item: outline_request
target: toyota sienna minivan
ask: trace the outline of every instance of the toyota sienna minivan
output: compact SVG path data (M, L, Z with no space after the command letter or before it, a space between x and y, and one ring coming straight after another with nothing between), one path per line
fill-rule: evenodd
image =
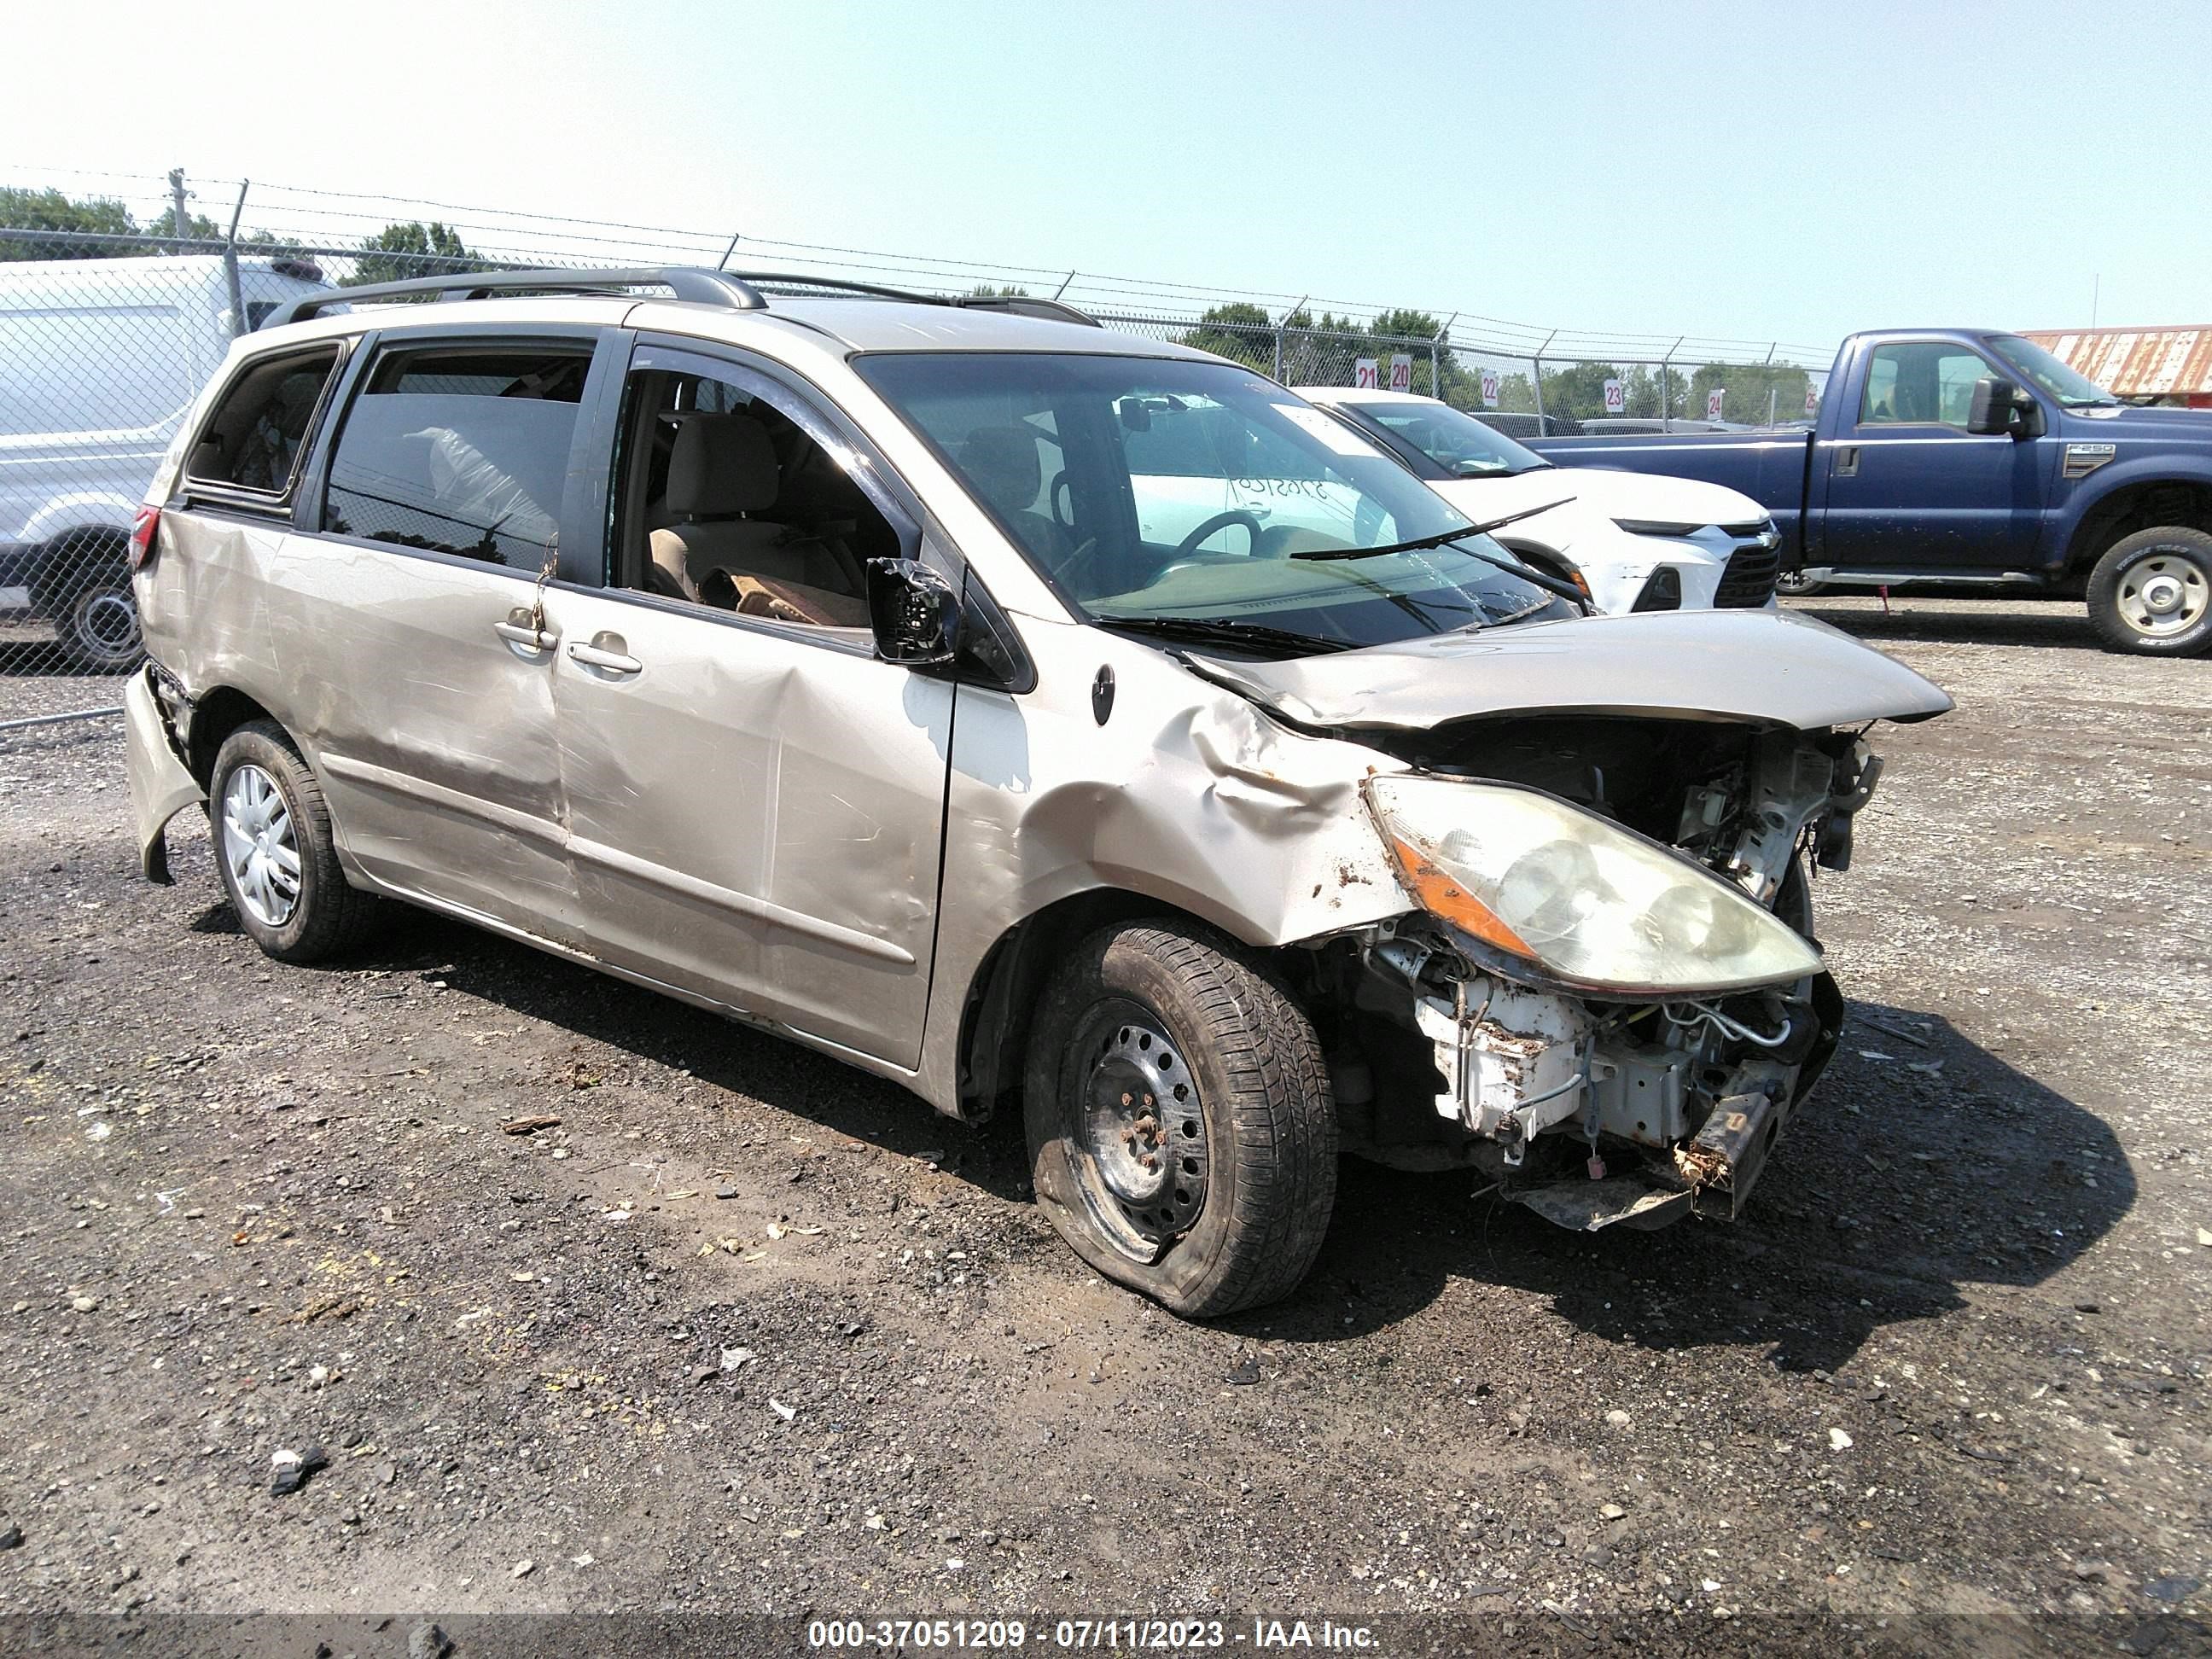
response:
M151 661L128 690L130 778L146 874L167 879L165 824L204 801L223 886L245 929L271 957L302 963L349 949L395 901L434 909L827 1051L966 1121L1020 1113L1040 1203L1085 1261L1188 1316L1218 1315L1285 1295L1309 1269L1329 1220L1340 1152L1408 1169L1466 1168L1556 1223L1580 1230L1735 1215L1837 1041L1843 1006L1812 933L1809 867L1843 868L1878 770L1865 730L1946 711L1944 693L1886 657L1810 620L1759 610L1594 617L1558 579L1528 568L1362 435L1248 368L1035 301L959 301L698 270L475 274L307 298L237 345L171 446L133 532L136 592ZM1299 510L1176 518L1189 473Z

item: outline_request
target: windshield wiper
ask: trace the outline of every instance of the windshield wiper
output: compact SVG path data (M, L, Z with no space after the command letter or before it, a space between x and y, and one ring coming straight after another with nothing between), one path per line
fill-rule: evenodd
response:
M1375 548L1315 549L1291 552L1289 558L1304 561L1344 561L1364 559L1437 547L1456 540L1486 533L1519 520L1538 515L1575 500L1571 496L1486 521L1428 536ZM1473 550L1462 550L1496 566L1520 574L1521 567L1507 564Z
M1280 649L1301 655L1352 649L1352 641L1320 637L1232 617L1182 617L1175 616L1127 617L1094 614L1094 619L1100 626L1200 642Z
M1315 550L1291 553L1290 558L1302 560L1356 560L1439 546L1458 539L1480 534L1547 511L1577 499L1569 496L1553 502L1521 511L1454 532L1375 549ZM1460 551L1577 605L1586 604L1588 596L1572 583L1536 570L1522 562L1500 559L1471 548L1462 548Z

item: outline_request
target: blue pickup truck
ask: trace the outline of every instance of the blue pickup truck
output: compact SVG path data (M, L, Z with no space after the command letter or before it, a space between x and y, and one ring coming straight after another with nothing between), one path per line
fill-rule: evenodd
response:
M1784 592L1809 592L1831 584L1978 583L2085 592L2098 635L2116 651L2183 656L2212 647L2212 413L2126 406L2042 349L2016 335L1952 328L1859 332L1842 344L1814 427L1742 433L1529 439L1528 446L1561 463L1700 478L1739 490L1764 504L1784 534Z

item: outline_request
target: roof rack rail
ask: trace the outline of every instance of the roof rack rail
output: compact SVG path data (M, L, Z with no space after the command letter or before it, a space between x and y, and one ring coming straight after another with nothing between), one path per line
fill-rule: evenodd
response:
M770 287L809 288L944 307L1000 311L1096 327L1102 326L1094 317L1060 301L1025 295L947 295L918 292L872 283L813 275L746 271L728 273L750 283Z
M512 270L428 276L340 289L298 299L269 320L271 326L308 319L333 305L429 297L441 301L476 299L502 292L543 293L589 293L647 286L668 287L679 300L712 304L738 310L766 309L767 300L750 283L729 273L699 267L666 266L623 269L560 269Z
M1047 319L1066 321L1093 327L1103 327L1097 319L1073 306L1052 299L1018 295L1000 297L968 296L951 300L952 304L967 308L998 310Z
M619 269L542 269L452 274L341 289L299 299L269 319L271 326L306 320L334 305L430 297L439 301L479 299L496 293L585 294L642 287L667 287L678 300L739 310L769 309L761 285L858 294L907 302L1004 312L1097 327L1097 319L1059 301L1027 296L939 295L827 276L793 273L736 272L687 265Z

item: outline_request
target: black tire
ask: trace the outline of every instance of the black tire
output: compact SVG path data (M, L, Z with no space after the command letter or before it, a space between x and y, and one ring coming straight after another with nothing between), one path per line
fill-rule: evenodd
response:
M219 878L244 930L269 957L286 963L307 965L355 950L374 933L389 910L383 902L349 885L341 868L332 838L328 810L319 782L287 733L272 721L252 721L234 730L218 750L210 777L210 800ZM298 860L297 892L289 914L273 922L256 914L226 846L226 806L234 775L251 766L271 781L289 817L289 836Z
M2087 581L2087 599L2090 619L2103 644L2112 650L2136 654L2175 657L2196 654L2212 646L2212 535L2185 526L2163 526L2143 530L2117 541L2097 562ZM2179 592L2177 618L2169 625L2153 607L2170 586Z
M118 571L97 575L70 593L55 607L53 620L62 646L73 665L87 671L102 674L125 673L144 659L134 593L127 576Z
M1118 924L1085 939L1049 983L1036 1013L1024 1082L1024 1120L1036 1199L1065 1240L1091 1267L1189 1317L1217 1316L1280 1298L1300 1283L1322 1245L1334 1207L1339 1133L1322 1046L1310 1023L1284 988L1223 936L1159 920ZM1166 1076L1188 1075L1197 1093L1195 1118L1174 1119L1172 1102L1162 1102L1153 1146L1170 1152L1166 1182L1172 1188L1194 1164L1176 1158L1200 1126L1198 1203L1180 1227L1159 1222L1147 1238L1136 1211L1114 1197L1079 1125L1119 1086L1101 1048L1128 1039L1131 1024L1162 1033Z
M1830 591L1832 585L1823 580L1807 578L1789 571L1778 573L1775 583L1775 591L1780 597L1793 598L1810 597Z

